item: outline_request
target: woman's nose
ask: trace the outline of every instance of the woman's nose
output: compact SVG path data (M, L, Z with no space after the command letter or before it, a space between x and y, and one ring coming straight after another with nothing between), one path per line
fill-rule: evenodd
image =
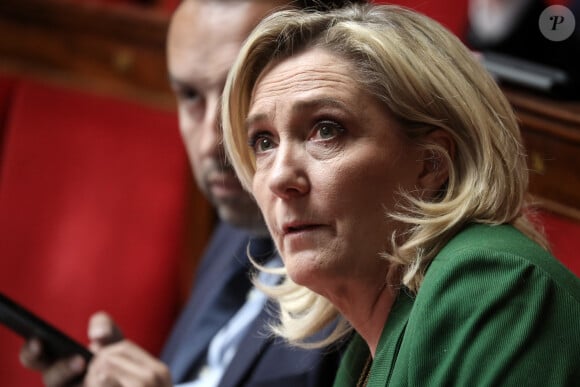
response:
M275 195L285 199L301 196L309 192L310 185L306 169L306 156L301 154L299 146L281 145L276 150L275 158L273 162L269 175L269 180L268 184L270 189Z

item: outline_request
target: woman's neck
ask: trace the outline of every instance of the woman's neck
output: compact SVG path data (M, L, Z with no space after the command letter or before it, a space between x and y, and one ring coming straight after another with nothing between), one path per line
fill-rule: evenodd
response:
M383 329L388 318L392 307L397 297L400 287L400 277L398 274L398 270L390 268L387 273L380 282L370 280L366 281L357 280L348 285L339 298L340 299L329 299L338 309L356 331L365 341L369 347L372 356L374 357Z

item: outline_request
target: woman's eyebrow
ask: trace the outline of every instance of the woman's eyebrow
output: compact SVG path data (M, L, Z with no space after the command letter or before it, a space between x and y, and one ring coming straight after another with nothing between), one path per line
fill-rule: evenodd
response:
M321 98L318 98L298 101L292 105L292 113L301 113L305 111L309 111L318 109L326 107L337 108L348 111L347 105L343 102L337 99L330 97L325 97ZM257 122L263 121L268 119L268 114L264 113L258 113L249 115L245 122L246 130L252 126Z
M259 113L257 114L253 114L247 117L245 121L245 125L246 131L256 123L258 122L267 120L268 116L267 114L263 113Z

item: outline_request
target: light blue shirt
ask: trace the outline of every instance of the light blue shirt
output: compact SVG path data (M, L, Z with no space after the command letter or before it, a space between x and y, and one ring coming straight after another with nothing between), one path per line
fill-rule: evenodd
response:
M251 324L264 308L267 298L265 294L253 287L248 293L245 304L238 311L218 332L211 341L209 345L205 364L201 368L195 380L185 383L178 384L174 387L217 387L222 377L236 353L239 345L241 341L246 334ZM279 280L279 276L261 272L258 278L260 283L272 285ZM281 266L281 259L277 257L266 264L266 267L276 267Z

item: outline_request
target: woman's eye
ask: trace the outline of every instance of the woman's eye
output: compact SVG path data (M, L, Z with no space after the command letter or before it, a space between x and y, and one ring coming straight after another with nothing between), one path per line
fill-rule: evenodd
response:
M270 149L274 146L273 145L269 139L265 137L260 139L259 140L257 144L257 150L260 151L265 151Z
M249 146L253 149L254 153L258 154L269 150L273 148L274 144L270 137L264 134L257 134L251 138L249 142Z
M317 123L314 134L313 139L318 139L323 140L335 138L344 132L344 128L336 122L328 121L324 121Z

